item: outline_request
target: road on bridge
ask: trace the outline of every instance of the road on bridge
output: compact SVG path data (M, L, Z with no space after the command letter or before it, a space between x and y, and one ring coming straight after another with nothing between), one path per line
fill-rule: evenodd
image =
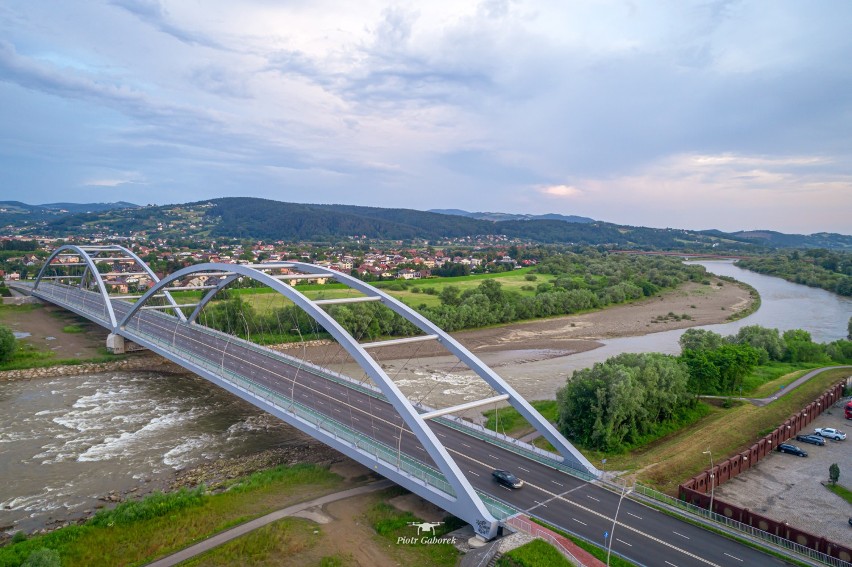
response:
M281 355L202 328L174 323L171 317L152 311L142 311L138 321L145 332L173 345L176 349L206 359L224 370L240 374L286 398L290 397L324 415L348 426L437 469L428 454L389 402L322 375L309 366L283 360ZM476 490L490 495L530 515L601 545L610 543L604 536L613 531L613 520L620 496L594 483L586 482L547 465L432 420L429 424ZM759 566L789 565L785 561L730 539L667 515L626 497L621 504L612 542L612 553L621 555L637 564L656 567ZM61 290L97 313L103 309L101 295L63 286ZM511 490L493 481L490 472L498 468L511 470L526 482L521 489ZM119 319L130 307L129 303L113 301ZM133 333L136 322L127 329Z

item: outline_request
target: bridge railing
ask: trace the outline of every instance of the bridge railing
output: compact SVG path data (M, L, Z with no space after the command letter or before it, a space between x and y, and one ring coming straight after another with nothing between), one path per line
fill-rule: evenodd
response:
M726 527L777 547L788 550L798 555L810 558L823 564L835 567L852 567L852 563L833 557L787 539L758 529L754 527L673 497L637 483L634 487L634 492L645 497L656 501L687 514L698 516L708 521L720 524Z
M108 326L109 316L101 296L98 294L81 289L75 286L42 281L35 293L39 293L51 297L59 302L63 302L89 314L101 320L104 324ZM94 309L84 298L97 302L100 308Z
M134 330L143 339L179 356L185 360L225 380L256 397L264 400L282 411L291 414L338 439L384 462L385 465L401 470L424 484L454 497L456 493L441 472L389 446L351 428L301 403L259 384L248 378L223 367L220 363L212 361L139 329Z
M462 418L444 417L435 419L447 426L465 433L479 439L519 454L537 462L579 478L585 481L590 482L597 479L597 477L585 471L570 466L556 459L554 455L537 447L529 445L514 438L487 430L481 426L463 421Z

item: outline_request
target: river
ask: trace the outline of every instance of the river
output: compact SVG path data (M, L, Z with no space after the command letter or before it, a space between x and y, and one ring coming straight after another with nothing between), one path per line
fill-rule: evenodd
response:
M104 503L98 499L111 490L125 492L141 487L144 492L164 485L176 470L219 458L240 456L304 441L302 434L201 379L192 377L148 372L125 372L0 383L0 529L37 529L50 523L76 518ZM709 271L748 283L760 291L763 303L757 312L737 322L705 327L727 335L746 325L758 324L782 329L803 328L820 342L846 337L846 324L852 314L852 299L746 271L728 262L701 262ZM679 352L677 341L683 329L604 341L601 348L573 355L521 363L524 353L512 353L514 363L497 353L494 360L482 356L523 395L531 399L551 397L574 369L587 367L620 352ZM450 381L440 387L442 406L490 393L462 374L444 376ZM427 371L414 369L398 378L398 384L407 391L434 390L434 381Z

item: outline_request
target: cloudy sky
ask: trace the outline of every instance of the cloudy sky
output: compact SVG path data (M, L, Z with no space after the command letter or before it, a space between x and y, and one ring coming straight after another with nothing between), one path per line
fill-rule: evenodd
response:
M88 1L4 0L0 6L0 199L33 203L126 201L163 204L226 196L255 196L295 202L486 211L577 214L624 224L727 230L766 228L789 232L852 231L852 3L845 1L530 1L330 2L319 0L136 0Z

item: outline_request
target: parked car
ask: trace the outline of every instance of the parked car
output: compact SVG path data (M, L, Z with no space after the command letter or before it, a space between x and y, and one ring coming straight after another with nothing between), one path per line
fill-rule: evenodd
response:
M825 446L825 439L818 435L800 434L795 437L796 440L802 442L816 445L821 446Z
M815 433L823 437L830 438L836 440L845 440L847 435L843 432L834 428L816 428Z
M523 486L524 482L512 473L508 471L498 469L492 472L492 476L497 482L510 488L519 488Z
M802 457L806 457L809 455L805 451L798 447L794 445L786 443L783 443L778 446L778 451L783 453L787 453L795 455Z

